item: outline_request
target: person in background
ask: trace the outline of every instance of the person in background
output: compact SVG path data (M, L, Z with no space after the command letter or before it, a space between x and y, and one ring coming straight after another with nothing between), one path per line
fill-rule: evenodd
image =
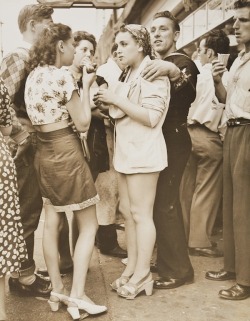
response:
M108 121L108 116L103 114L94 104L91 106L92 110L92 117L90 127L87 134L87 139L90 156L90 161L89 163L92 175L98 190L98 193L101 197L101 201L97 205L97 217L99 225L97 233L97 244L101 252L101 253L117 257L126 257L126 251L119 247L116 230L114 224L101 224L99 223L105 221L105 212L109 216L116 212L116 195L109 196L105 195L105 186L103 186L103 180L98 178L101 173L109 174L109 158L105 125L105 121ZM79 69L84 62L88 64L93 63L94 56L96 48L96 40L94 36L84 31L78 31L74 33L74 42L76 49L76 51L73 63L70 69L77 81L80 80L82 71ZM97 80L91 85L91 98L97 90L99 86L107 86L106 81L102 75L97 75ZM107 204L108 202L108 208L106 209Z
M51 290L50 282L39 275L34 273L36 268L33 257L34 253L34 233L37 229L42 209L42 199L33 164L36 145L36 134L27 114L24 101L24 87L28 72L26 66L29 59L29 51L31 46L35 41L43 29L49 26L52 22L53 8L39 4L25 5L19 13L18 20L19 29L23 37L23 42L12 52L3 58L0 68L0 74L8 90L11 100L11 110L14 118L11 136L15 143L15 162L17 174L18 189L20 205L20 214L24 231L24 238L27 246L28 258L22 262L19 274L19 278L9 278L9 284L10 290L19 292L23 295L48 296Z
M249 147L250 135L250 87L249 83L250 63L250 0L245 1L241 0L234 3L234 22L233 26L237 42L243 46L243 49L233 63L229 71L227 87L227 92L222 81L222 75L226 70L225 65L217 60L213 62L213 66L212 70L215 88L215 92L220 102L226 104L225 109L225 113L228 120L223 149L223 235L224 257L224 268L219 271L208 271L205 276L207 279L217 281L232 280L236 280L236 283L228 289L223 289L219 291L219 297L224 299L233 300L242 300L250 297L250 255L249 251L250 243L250 200L249 196L250 190L250 151Z
M79 310L84 310L90 314L98 314L106 311L107 307L97 305L86 295L85 290L86 277L94 246L95 236L98 227L95 205L99 200L88 164L85 158L80 138L72 128L69 122L73 122L78 132L86 132L89 127L91 116L89 89L95 78L94 70L87 74L87 67L83 64L82 83L82 98L80 98L78 86L73 76L69 70L61 67L71 65L73 61L75 52L74 41L71 28L59 23L53 24L43 30L40 36L35 43L31 52L29 66L31 71L27 79L25 87L25 102L28 115L37 133L38 142L35 157L35 168L44 203L45 217L43 240L44 257L52 285L52 289L48 303L53 311L58 311L60 301L68 306L68 311L74 320L80 318ZM63 223L62 213L69 210L73 211L79 233L74 249L73 279L70 294L66 289L62 281L59 267L58 244L60 229Z
M152 266L158 272L159 277L154 283L154 287L158 289L170 289L178 287L186 283L193 282L194 272L189 258L180 204L179 193L179 188L183 172L190 154L191 148L191 140L187 130L186 122L189 108L196 96L196 88L197 76L199 72L194 62L183 52L176 52L176 43L180 34L180 29L178 21L169 11L155 13L150 29L151 40L153 48L159 59L154 60L144 69L143 77L150 80L160 75L165 75L168 71L167 67L170 62L176 65L181 71L181 75L175 81L174 77L171 82L171 97L168 112L162 127L166 145L168 152L168 167L163 170L160 174L157 186L156 196L154 206L154 220L156 228L157 242L157 260L156 267Z
M0 77L0 184L1 188L0 193L0 262L0 320L6 320L5 293L5 277L8 272L12 273L13 276L19 273L21 262L27 259L27 254L25 242L23 236L23 228L21 223L19 199L17 187L16 172L14 162L7 144L4 137L10 135L12 127L12 122L10 108L10 98L6 87L2 79Z
M223 145L220 135L219 128L225 105L220 103L215 94L214 82L212 75L212 62L218 58L218 54L228 54L229 50L229 39L223 30L214 30L207 35L200 39L198 51L200 60L202 67L198 76L196 89L197 93L195 101L191 105L188 116L188 129L192 143L192 149L191 154L183 175L180 191L180 197L184 221L184 225L188 242L190 255L210 257L220 257L224 254L217 248L217 244L211 240L212 233L216 217L219 211L222 199L222 151Z
M151 295L153 287L152 275L150 271L150 262L155 242L155 227L153 221L153 207L157 183L160 171L167 167L167 152L161 127L167 111L170 94L170 85L167 77L160 77L152 82L142 79L141 74L151 56L151 49L149 33L146 28L140 25L131 24L122 26L115 37L115 42L117 46L117 56L125 66L129 66L121 77L123 81L118 84L116 88L110 89L100 89L96 95L96 102L109 106L109 113L115 120L115 129L116 135L114 155L114 167L118 174L118 181L120 209L125 219L125 226L128 256L128 264L120 277L111 284L112 289L117 291L118 296L128 299L133 299L141 292L145 290L147 295Z
M96 183L97 189L102 201L97 204L97 216L99 224L97 235L97 242L101 253L104 254L116 257L125 258L127 257L127 252L121 248L118 242L118 237L115 224L116 220L116 212L118 205L118 195L117 174L113 167L114 139L113 129L114 131L113 120L109 118L105 118L104 120L106 135L107 145L109 153L109 170L99 174ZM109 88L116 84L121 74L124 67L119 60L116 51L117 47L114 43L111 48L111 54L106 63L97 68L96 74L101 77L106 81Z

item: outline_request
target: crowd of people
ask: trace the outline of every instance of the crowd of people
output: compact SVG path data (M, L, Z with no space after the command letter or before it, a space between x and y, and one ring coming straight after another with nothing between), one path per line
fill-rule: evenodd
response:
M115 36L110 58L106 65L97 67L94 61L96 38L85 31L72 32L70 26L52 22L53 8L42 4L25 6L19 13L18 24L24 43L2 59L0 70L0 280L0 320L6 320L5 294L5 276L9 274L9 287L11 291L47 297L51 311L57 311L62 302L74 321L80 318L80 310L96 315L106 312L107 306L95 304L84 292L87 274L95 242L103 253L127 258L125 269L110 285L119 297L134 299L141 291L151 296L153 289L172 289L194 281L194 271L189 255L200 255L208 257L225 257L223 270L206 272L205 278L216 281L236 280L231 288L219 291L219 298L241 300L250 297L249 211L250 163L247 138L250 134L250 88L248 78L250 70L250 0L237 0L234 4L234 27L236 39L243 48L229 69L225 68L229 50L229 39L222 30L211 31L199 40L198 49L199 66L183 51L175 47L181 31L178 21L168 10L154 14L150 29L138 24L122 25ZM37 229L42 209L45 213L43 248L46 270L39 270L34 261L34 233ZM212 240L212 230L222 202L223 216L223 254ZM101 184L97 193L97 177L112 167L113 173L112 179L118 190L112 192L112 202L103 190L110 188ZM115 229L115 214L118 207L124 219L126 238L126 251L119 246ZM61 274L66 271L73 271L71 289L65 288ZM96 207L101 204L107 206L112 217L97 217ZM69 240L69 227L66 213L73 212L71 240ZM156 263L151 262L155 244L157 249ZM153 279L152 272L158 272L158 278Z

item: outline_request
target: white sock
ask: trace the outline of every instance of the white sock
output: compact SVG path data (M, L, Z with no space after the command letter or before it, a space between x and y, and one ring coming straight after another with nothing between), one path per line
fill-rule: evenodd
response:
M36 278L35 274L33 274L29 276L23 276L19 277L19 282L24 285L30 285L34 282Z

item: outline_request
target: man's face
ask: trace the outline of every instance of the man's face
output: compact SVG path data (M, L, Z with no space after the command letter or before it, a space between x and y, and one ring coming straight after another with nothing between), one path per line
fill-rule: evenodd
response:
M199 45L198 52L198 56L200 60L202 66L209 62L208 56L207 53L208 48L206 46L206 40L204 39L202 39Z
M175 51L175 46L179 36L179 32L178 31L174 31L174 26L172 21L168 18L162 17L161 17L154 19L151 25L150 32L152 46L155 51L159 54L161 58L163 58L168 54L174 51Z
M49 19L44 19L40 21L33 21L33 28L34 28L33 30L35 34L35 38L38 38L42 31L43 30L48 27L49 27L52 22L53 24L53 22L52 18L47 18Z
M234 19L234 23L233 27L235 30L235 34L237 42L241 44L244 44L249 51L250 47L250 7L245 7L247 8L240 8L235 10Z

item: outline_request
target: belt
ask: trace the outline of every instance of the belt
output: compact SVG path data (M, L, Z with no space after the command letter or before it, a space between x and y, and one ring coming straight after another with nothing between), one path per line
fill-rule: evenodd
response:
M240 118L231 118L233 119L229 119L227 122L227 126L229 127L242 126L246 125L250 125L250 119Z

